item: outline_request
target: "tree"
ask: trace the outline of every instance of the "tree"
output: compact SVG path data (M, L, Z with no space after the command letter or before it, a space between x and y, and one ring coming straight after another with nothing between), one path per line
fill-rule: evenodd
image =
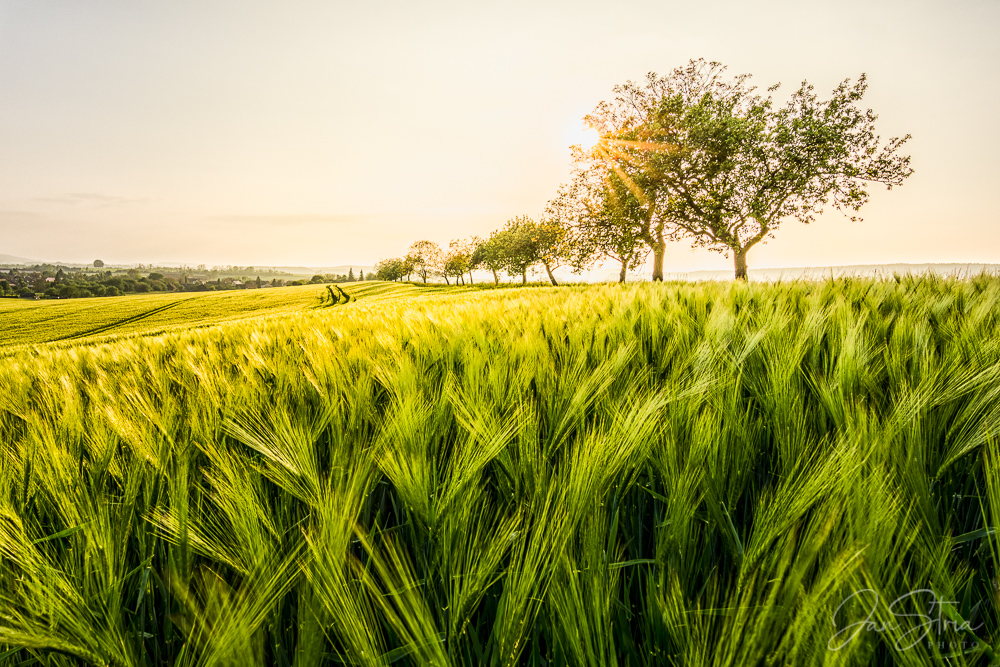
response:
M698 59L662 78L651 73L642 87L630 82L616 91L639 111L635 116L645 119L621 135L634 143L617 147L618 153L641 154L645 180L658 180L658 190L669 195L659 200L660 214L672 224L675 232L691 239L696 245L733 255L736 279L747 279L746 251L771 237L784 220L791 218L808 224L829 204L844 213L855 213L869 200L868 185L882 182L889 190L911 175L910 158L899 153L909 134L883 143L874 131L875 114L858 106L868 86L864 74L853 84L847 79L835 88L828 100L819 100L812 86L805 81L784 105L777 106L769 94L766 98L749 85L749 74L726 79L723 65Z
M613 88L617 96L610 102L601 102L583 121L600 132L601 140L589 152L574 148L574 158L577 164L594 169L607 190L620 218L634 228L634 233L653 253L652 280L662 281L666 243L676 237L670 218L669 200L670 194L652 158L663 149L670 149L669 145L655 142L649 135L652 119L650 98L655 99L655 91L643 90L631 82Z
M364 281L365 279L363 269L359 270L359 281Z
M470 271L472 250L466 242L459 240L454 240L449 243L448 251L445 255L442 270L447 283L448 275L455 276L457 284L460 280L464 286L464 274L468 271Z
M504 244L506 237L501 231L494 231L488 239L479 241L473 252L471 261L473 266L478 267L483 266L493 274L495 284L499 284L499 277L498 272L505 268L505 252Z
M570 184L561 186L557 197L548 204L547 214L561 217L572 229L572 237L569 242L571 261L577 271L592 265L595 260L608 259L620 263L619 282L624 283L628 270L639 268L651 249L643 242L641 225L636 216L625 209L629 201L622 201L613 187L598 170L592 168L577 172Z
M401 268L407 281L410 281L412 273L417 269L417 256L411 252L401 259Z
M376 280L391 281L397 281L402 279L404 275L405 263L403 259L397 258L391 258L389 259L383 259L378 261L375 266L376 274Z
M496 249L500 254L502 265L509 275L522 277L522 284L526 284L527 269L538 262L539 258L533 239L535 224L533 220L527 216L518 216L508 220L504 228L490 238L496 242Z
M98 259L93 262L93 266L96 268L103 268L105 265L103 261L99 259Z
M464 244L468 255L467 271L470 284L474 284L473 277L473 271L482 266L483 258L480 249L483 244L483 240L479 237L474 235Z
M537 264L542 264L545 269L552 284L557 285L553 270L569 262L570 258L570 236L568 227L557 217L549 217L537 222L527 216L518 216L507 221L505 227L490 238L490 254L495 256L498 264L512 276L522 276L522 284L526 284L527 270Z
M440 247L436 243L426 240L421 240L415 242L410 246L407 259L412 260L414 268L421 277L425 284L429 275L440 269L442 262L442 253Z
M546 216L529 231L534 253L545 269L553 287L558 284L553 273L554 270L572 262L572 236L570 232L569 219L563 216L567 213L557 206L549 209Z

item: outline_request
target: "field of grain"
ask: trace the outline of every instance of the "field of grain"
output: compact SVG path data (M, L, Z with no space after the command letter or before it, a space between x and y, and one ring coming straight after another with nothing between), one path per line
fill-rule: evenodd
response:
M328 288L340 289L322 284L269 289L207 292L156 293L115 297L59 300L0 299L0 347L100 338L104 339L136 334L146 335L255 317L288 314L330 306ZM388 290L395 298L410 298L440 292L440 286L393 285L379 282L354 283L346 288L356 298L378 298Z
M0 306L0 317L24 316L0 363L0 663L58 665L795 665L985 664L996 659L1000 534L1000 279L982 276L966 280L925 277L770 284L642 284L464 291L373 283L346 287L350 302L322 308L324 286L265 290L260 299L300 299L264 304L228 321L214 295L129 304L112 314L88 311L112 300ZM119 334L28 346L93 331L114 320ZM182 314L200 325L185 331Z

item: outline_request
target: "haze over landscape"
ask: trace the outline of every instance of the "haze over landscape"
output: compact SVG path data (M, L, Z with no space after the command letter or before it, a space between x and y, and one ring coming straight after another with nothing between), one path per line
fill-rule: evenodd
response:
M0 665L465 667L783 665L976 667L1000 662L1000 224L995 200L1000 6L994 2L584 2L149 3L0 0Z
M883 137L913 133L907 148L916 174L891 194L876 186L858 224L833 211L809 226L789 222L771 243L753 249L751 267L794 267L906 262L1000 263L1000 228L993 191L1000 134L992 114L1000 101L995 2L848 2L824 6L789 2L712 4L646 3L298 3L293 7L257 2L163 4L4 2L0 13L0 254L48 261L91 262L325 266L374 264L381 257L401 255L413 240L484 236L517 214L538 216L570 172L570 144L580 140L581 119L618 84L653 70L664 73L696 56L719 60L734 74L748 71L762 89L780 80L787 95L805 78L823 95L843 79L868 73L870 87L863 104L877 111ZM666 271L730 270L731 260L681 243L667 246Z

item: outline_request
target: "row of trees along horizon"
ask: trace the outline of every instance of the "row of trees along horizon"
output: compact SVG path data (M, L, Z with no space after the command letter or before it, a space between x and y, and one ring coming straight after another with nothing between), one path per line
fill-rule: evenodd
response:
M878 182L890 190L914 172L899 149L911 136L895 137L883 143L874 130L875 114L858 106L868 86L864 73L854 83L846 79L823 101L806 81L781 105L772 98L780 83L761 94L750 83L750 74L727 78L723 64L698 59L663 76L651 72L641 84L630 81L615 87L612 100L601 102L583 121L600 135L594 147L573 146L573 179L560 187L539 221L525 216L513 217L486 239L454 240L445 251L427 239L412 243L406 257L383 259L376 264L376 279L398 280L435 275L464 284L475 269L490 271L498 284L500 271L526 282L528 270L541 265L553 285L558 284L552 271L563 266L578 273L609 260L620 265L619 282L653 255L652 280L662 280L666 243L681 240L733 257L736 279L747 279L747 252L772 237L782 222L792 219L809 224L829 205L857 222L857 212L869 199L868 187Z

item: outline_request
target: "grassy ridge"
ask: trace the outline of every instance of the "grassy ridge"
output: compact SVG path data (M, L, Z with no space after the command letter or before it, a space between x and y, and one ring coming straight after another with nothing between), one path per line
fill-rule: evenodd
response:
M998 630L996 591L1000 506L1000 339L1000 279L980 277L966 282L932 278L767 285L617 285L471 292L414 300L372 293L335 309L316 309L154 337L111 339L99 345L11 350L0 370L0 656L49 664L544 664L609 665L928 664L965 642L976 650L952 655L951 664L981 664L991 657ZM890 617L885 605L916 588L935 591L954 624L910 633L917 621ZM866 618L864 596L837 610L844 598L864 588L883 599L872 618L888 629L834 635L835 629ZM937 615L926 594L907 601L906 611Z

